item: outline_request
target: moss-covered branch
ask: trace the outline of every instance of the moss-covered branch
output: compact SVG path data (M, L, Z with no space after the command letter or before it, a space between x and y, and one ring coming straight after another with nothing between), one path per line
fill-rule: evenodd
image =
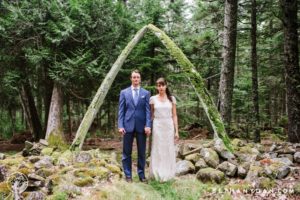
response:
M233 150L231 144L230 140L226 133L225 128L220 115L210 95L205 86L204 81L193 65L184 54L181 50L163 31L151 24L150 23L147 27L161 40L164 45L168 50L172 57L174 57L180 66L182 70L186 75L190 81L195 90L198 97L208 117L214 132L215 137L221 137L226 147L231 151Z
M226 147L231 151L232 151L230 140L227 135L225 129L224 125L222 121L219 113L208 91L207 91L203 80L199 73L197 72L192 64L178 47L164 32L153 25L149 24L149 25L142 28L128 44L122 52L106 76L98 90L82 121L76 134L76 136L71 146L71 150L81 149L85 138L89 128L105 98L108 91L110 87L128 55L135 46L144 35L147 29L151 30L162 42L168 50L172 57L174 57L190 81L195 90L200 101L208 117L214 131L215 137L221 137Z
M117 59L106 76L98 90L89 107L76 133L76 136L72 143L71 147L69 148L72 150L81 149L84 142L84 140L89 129L101 105L102 105L107 93L111 86L115 78L123 64L125 60L135 46L143 36L145 33L147 29L147 27L145 26L137 32L133 39L130 41L122 52Z

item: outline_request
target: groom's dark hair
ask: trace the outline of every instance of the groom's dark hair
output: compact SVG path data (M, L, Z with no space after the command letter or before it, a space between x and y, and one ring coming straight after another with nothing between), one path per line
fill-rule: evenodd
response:
M133 73L136 73L140 74L141 77L141 74L139 70L136 69L132 71L130 77L131 77Z

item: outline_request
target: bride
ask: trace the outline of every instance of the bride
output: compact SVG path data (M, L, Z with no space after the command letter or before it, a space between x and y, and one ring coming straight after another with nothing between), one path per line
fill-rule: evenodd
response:
M150 98L151 112L153 123L151 155L150 162L150 177L162 182L167 181L175 177L176 165L176 160L174 139L177 140L179 139L178 128L177 116L176 111L176 100L174 96L171 96L170 92L168 88L166 80L163 78L159 78L156 82L156 87L158 94Z

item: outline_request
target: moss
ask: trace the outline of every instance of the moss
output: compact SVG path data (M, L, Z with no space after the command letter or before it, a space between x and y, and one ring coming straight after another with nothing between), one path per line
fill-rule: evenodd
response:
M107 178L109 174L109 170L107 168L103 167L101 167L93 169L93 172L96 176L100 178L100 179Z
M55 172L55 170L46 168L42 168L40 169L35 173L37 174L45 178L46 178L54 174Z
M61 155L63 153L55 151L54 151L51 156L55 162L56 162Z
M97 159L93 159L88 163L88 167L99 167L107 165L107 162L103 159L99 160Z
M65 192L57 191L59 192L56 192L51 196L47 199L51 200L68 200L68 194Z
M259 182L259 187L262 189L270 189L274 187L275 185L275 181L270 179L271 178L262 177L260 181Z
M232 140L232 145L236 148L244 146L244 142L240 139L236 138Z
M11 193L9 188L8 187L7 183L5 182L0 182L0 200L2 196L3 197L6 197Z
M116 165L111 164L107 164L105 167L111 171L112 173L116 173L121 174L122 173L120 167Z
M259 177L264 175L265 172L264 171L263 167L255 165L251 165L248 173L252 173L251 172L255 174L256 174L256 172Z
M27 175L31 173L32 173L32 169L25 167L23 168L21 168L16 171L19 172L23 174Z
M58 134L57 135L55 134L50 134L50 135L47 140L49 144L49 148L50 147L57 149L61 151L64 151L68 149L69 147L69 146L66 142L62 135Z
M52 152L53 154L54 149L50 147L45 147L47 148L43 148L41 151L41 155L44 155L51 156Z
M294 194L300 195L300 182L299 182L295 184L293 188L294 190Z
M73 155L71 151L69 150L65 150L67 151L64 151L58 159L58 160L62 159L68 162L72 162L73 158Z
M237 191L250 190L252 187L250 182L245 181L245 182L236 183L230 184L226 186L225 187L225 188L235 190L233 191Z
M23 157L11 157L7 158L3 160L0 161L0 165L1 164L9 166L19 165L24 159Z
M73 173L75 177L81 177L79 178L89 177L93 177L97 176L93 173L93 171L87 168L79 168L81 169L76 169Z
M225 180L225 176L224 173L218 170L208 167L209 168L204 168L199 170L197 174L197 178L203 182L210 182L221 183Z
M68 166L63 168L62 168L59 173L60 174L62 175L65 174L70 171L74 169L72 166Z
M110 172L111 171L106 168L102 167L91 169L87 168L83 168L75 170L73 173L75 177L83 178L88 177L93 177L91 178L98 177L100 179L107 178Z
M54 174L50 176L49 179L53 181L52 182L54 186L59 184L61 180L61 176L58 174Z
M227 192L223 194L225 195L222 196L222 200L233 200L233 198L231 194Z
M92 185L94 181L93 178L89 177L83 177L85 178L80 178L76 180L72 183L75 183L73 184L80 187L89 186L87 185Z

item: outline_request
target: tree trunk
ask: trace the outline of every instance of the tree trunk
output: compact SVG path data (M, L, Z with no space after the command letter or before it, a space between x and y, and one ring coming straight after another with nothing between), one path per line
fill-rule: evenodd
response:
M46 137L45 139L47 140L51 134L63 137L63 121L62 117L63 109L63 93L61 87L58 83L55 83L53 89L51 100L50 108L49 113L47 125Z
M21 87L20 95L22 104L25 114L27 123L29 127L31 133L33 133L34 139L36 141L38 141L43 136L41 123L40 122L35 104L30 88L30 86L27 80L24 81L26 82L22 84Z
M66 105L67 107L68 123L69 137L70 138L72 138L72 113L71 108L72 110L71 105L71 101L70 97L67 97Z
M255 128L254 135L254 142L260 142L260 127L259 108L259 104L258 85L257 62L257 53L256 46L257 40L256 42L257 34L257 30L256 13L257 8L256 4L256 0L252 0L251 13L251 58L252 78L252 97L254 109Z
M237 0L226 0L225 3L224 29L223 38L223 49L222 54L223 60L221 68L221 74L219 88L219 107L221 116L229 131L230 129L232 102L233 89L234 79L235 55L236 51L237 24Z
M44 132L46 132L47 125L51 100L53 88L53 81L49 78L48 73L48 68L46 63L43 69L44 77L44 90L43 94L44 106L45 111L44 114Z
M284 47L285 69L285 77L287 97L288 123L288 138L290 142L296 143L300 143L300 80L299 57L298 43L297 22L297 0L280 0L283 16L284 40Z

